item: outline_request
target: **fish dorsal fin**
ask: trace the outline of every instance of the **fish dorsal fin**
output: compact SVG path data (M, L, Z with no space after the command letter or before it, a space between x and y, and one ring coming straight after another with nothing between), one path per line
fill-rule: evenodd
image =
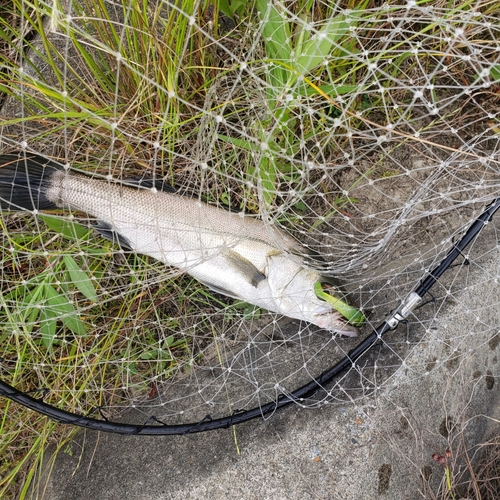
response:
M171 193L177 193L177 190L166 182L166 181L149 177L128 177L123 179L124 180L120 182L124 185L131 187L140 188L145 188L149 189L154 188L160 191Z
M177 189L169 184L164 180L147 177L140 177L137 176L133 177L128 177L119 182L128 187L142 189L149 189L153 188L167 193L174 194L191 199L193 197L188 194L179 192ZM222 204L213 204L207 203L207 205L215 206L229 212L236 213L240 213L239 209Z
M235 270L245 278L252 286L256 287L262 281L266 279L266 275L257 269L254 264L237 252L230 249L222 250L222 254L231 268Z

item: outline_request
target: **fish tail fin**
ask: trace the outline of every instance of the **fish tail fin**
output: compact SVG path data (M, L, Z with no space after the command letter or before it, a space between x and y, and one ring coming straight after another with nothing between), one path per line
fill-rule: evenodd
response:
M41 156L25 152L0 155L0 210L24 211L43 210L56 208L55 204L46 198L46 190L50 183L51 176L63 167Z

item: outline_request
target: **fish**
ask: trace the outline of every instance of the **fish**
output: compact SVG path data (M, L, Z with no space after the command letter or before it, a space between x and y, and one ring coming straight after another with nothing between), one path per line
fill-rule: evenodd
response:
M298 240L273 225L265 223L255 216L227 210L178 193L171 189L159 189L154 182L141 182L136 179L122 180L91 176L71 168L64 167L55 161L37 154L21 151L0 155L0 210L5 211L30 211L35 215L40 211L58 209L83 212L98 220L96 230L131 251L149 256L191 276L214 291L281 315L307 322L329 331L351 337L358 335L358 329L328 302L315 293L315 284L326 282L333 286L334 293L341 294L336 281L323 276L318 270L307 264L309 252Z

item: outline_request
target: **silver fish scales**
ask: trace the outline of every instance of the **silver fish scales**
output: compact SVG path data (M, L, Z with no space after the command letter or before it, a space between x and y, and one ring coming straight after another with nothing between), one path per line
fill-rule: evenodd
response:
M38 155L16 154L0 155L0 207L4 210L41 210L58 207L85 212L100 221L100 231L107 235L116 234L121 243L135 252L147 255L189 274L215 291L289 317L309 322L326 329L349 336L357 336L357 329L346 322L345 318L328 303L318 298L313 286L324 278L318 272L306 266L303 258L308 252L298 241L276 228L254 217L227 211L184 196L152 188L141 188L118 182L94 178L65 169L56 163Z

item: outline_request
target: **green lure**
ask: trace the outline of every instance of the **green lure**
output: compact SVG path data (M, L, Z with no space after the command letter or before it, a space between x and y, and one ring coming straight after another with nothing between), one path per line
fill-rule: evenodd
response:
M359 310L351 306L339 299L329 294L323 290L321 282L317 281L314 287L314 290L317 297L324 300L329 303L332 307L345 317L349 323L355 326L360 326L364 323L365 319L363 313Z

